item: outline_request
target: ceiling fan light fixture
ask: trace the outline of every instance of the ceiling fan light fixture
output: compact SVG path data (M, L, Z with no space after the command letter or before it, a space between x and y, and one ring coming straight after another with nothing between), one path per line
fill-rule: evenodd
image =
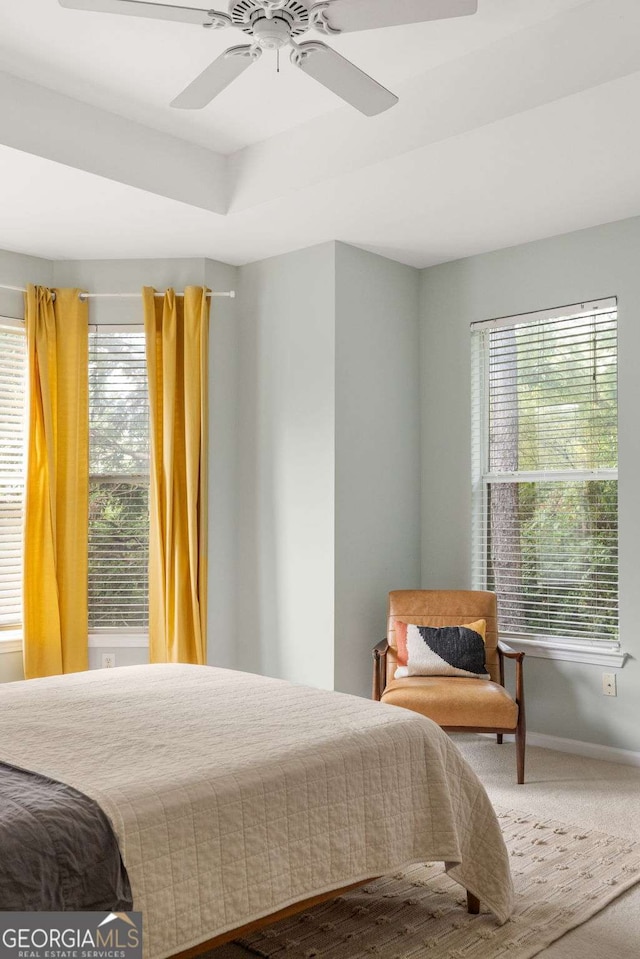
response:
M257 19L253 21L253 37L255 42L264 50L279 50L291 41L291 27L286 16L276 13L270 18L265 17Z

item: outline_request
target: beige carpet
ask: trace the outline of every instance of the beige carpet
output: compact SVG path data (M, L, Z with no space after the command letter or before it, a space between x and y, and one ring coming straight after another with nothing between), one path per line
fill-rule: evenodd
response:
M519 787L514 780L514 751L512 743L497 748L494 740L485 737L463 736L455 738L466 757L481 777L496 806L509 806L521 818L528 810L541 822L547 817L580 824L580 831L596 829L624 840L631 838L640 841L640 769L534 748L528 750L527 784ZM620 959L640 959L640 885L636 884L587 921L559 939L539 954L543 959L601 959L610 955ZM230 945L210 954L211 959L246 959L253 954L238 945ZM485 959L495 954L487 951L485 941L485 950L478 954ZM397 948L395 954L405 959L409 954ZM418 955L433 955L423 945Z
M466 897L460 886L445 875L441 863L417 866L255 934L241 944L266 959L285 956L289 959L368 959L369 955L385 959L413 959L428 953L432 959L490 959L508 954L509 959L529 959L576 925L581 924L627 888L640 880L640 844L546 819L511 811L498 813L510 853L516 893L516 911L508 923L500 927L490 915L470 916L465 912Z

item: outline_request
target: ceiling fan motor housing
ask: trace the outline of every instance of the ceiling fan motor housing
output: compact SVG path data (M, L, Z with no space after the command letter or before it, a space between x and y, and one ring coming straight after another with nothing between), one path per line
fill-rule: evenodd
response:
M300 0L283 0L272 12L272 18L267 18L265 6L258 0L232 0L230 7L230 16L234 25L253 38L263 49L278 49L293 39L305 33L310 27L309 11L311 4Z
M262 49L271 50L277 50L289 42L291 35L290 28L287 18L275 15L269 19L267 17L256 19L253 24L253 36L255 41Z

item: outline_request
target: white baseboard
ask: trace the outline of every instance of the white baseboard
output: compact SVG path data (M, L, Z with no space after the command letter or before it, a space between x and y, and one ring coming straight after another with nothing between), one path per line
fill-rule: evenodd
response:
M640 752L548 735L527 731L527 745L535 746L552 750L583 756L594 759L640 767ZM505 740L513 740L513 736L505 734Z

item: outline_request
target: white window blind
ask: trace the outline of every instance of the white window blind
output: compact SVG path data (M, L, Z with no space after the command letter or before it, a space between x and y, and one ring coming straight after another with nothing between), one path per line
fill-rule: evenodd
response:
M25 470L25 412L26 390L26 339L23 327L8 324L0 318L0 630L19 627L22 620L22 528Z
M149 464L149 419L144 334L141 330L118 331L94 327L90 333L89 388L90 392L90 476L89 553L89 626L92 631L145 630L148 623Z
M513 637L599 645L618 642L617 396L617 316L615 299L550 312L479 324L473 328L473 442L474 478L473 575L475 587L495 590L498 594L500 630Z

